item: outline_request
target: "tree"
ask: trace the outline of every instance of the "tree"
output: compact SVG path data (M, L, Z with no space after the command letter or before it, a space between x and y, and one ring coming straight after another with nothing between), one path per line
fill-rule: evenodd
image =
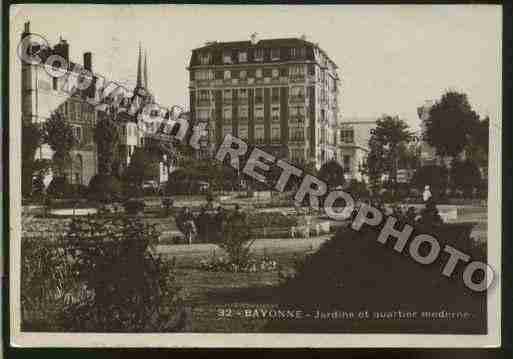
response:
M453 91L447 91L433 106L430 110L428 118L425 121L425 131L422 135L428 143L436 149L438 155L443 159L448 156L454 157L460 154L470 142L470 140L478 122L479 118L477 114L472 108L469 102L466 94Z
M319 171L319 178L325 182L329 188L335 188L339 186L343 186L345 184L344 171L343 167L335 160L330 160L322 165Z
M468 144L467 149L467 157L473 160L478 166L483 167L488 167L489 139L489 117L487 117L482 120L478 121L475 126L471 133L469 146Z
M158 158L155 158L155 156L145 148L136 148L131 158L130 163L126 170L124 174L126 181L137 186L141 186L144 180L148 180L155 179L159 174L159 165Z
M77 143L76 138L74 135L72 127L61 114L56 112L52 114L48 120L44 123L43 132L44 143L47 143L54 152L52 159L52 163L56 172L57 177L65 177L66 168L71 162L70 152Z
M117 157L120 140L120 133L119 126L110 115L104 115L97 123L94 135L94 140L97 146L98 156L98 173L104 175L118 175L118 170L119 162Z
M399 152L398 150L399 157L398 162L399 168L404 169L416 169L420 167L420 148L419 144L415 142L416 143L412 143L406 144L404 143L399 146Z
M414 174L411 181L411 184L421 191L428 185L431 191L434 196L438 196L445 193L448 185L448 171L445 166L431 165L425 165L427 166L420 167Z
M481 187L481 174L479 170L478 165L473 161L468 159L464 161L453 160L451 167L451 184L454 189L461 189L466 197L471 197L474 189Z
M369 153L365 167L373 185L381 178L382 174L387 173L390 181L395 185L397 182L397 172L399 164L399 160L401 151L412 139L413 135L406 123L398 117L393 117L386 115L376 121L376 127L372 132L369 142Z

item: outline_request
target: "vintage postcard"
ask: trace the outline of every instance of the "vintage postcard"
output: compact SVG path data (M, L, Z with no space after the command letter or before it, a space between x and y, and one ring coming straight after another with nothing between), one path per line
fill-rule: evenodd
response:
M367 347L490 347L500 345L501 301L501 195L502 7L493 5L237 6L177 5L19 4L10 6L9 122L10 156L10 310L12 345L31 347Z

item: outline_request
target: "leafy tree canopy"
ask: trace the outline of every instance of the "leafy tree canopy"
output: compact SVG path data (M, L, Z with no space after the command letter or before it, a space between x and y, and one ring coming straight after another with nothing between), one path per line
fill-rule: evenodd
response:
M345 185L344 171L343 167L335 160L330 160L322 165L319 171L319 178L327 183L328 187L333 188Z
M438 155L443 157L448 156L456 156L460 154L470 142L472 134L479 120L479 116L472 108L469 102L466 94L453 91L449 91L442 95L441 99L434 104L430 110L428 119L425 122L425 130L424 137L428 143L436 149Z

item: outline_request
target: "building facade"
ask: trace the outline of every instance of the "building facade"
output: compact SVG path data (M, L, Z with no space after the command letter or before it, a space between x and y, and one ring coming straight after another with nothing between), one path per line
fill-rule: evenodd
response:
M189 85L191 117L193 121L207 123L207 132L204 137L202 154L208 157L228 133L257 146L264 146L268 149L281 148L275 152L283 154L292 162L314 163L318 169L324 162L337 157L336 130L338 125L339 109L338 98L340 83L336 65L319 46L302 38L258 40L254 34L249 41L227 42L211 42L202 47L193 50L188 69L190 77Z
M95 97L94 86L85 91L72 89L80 82L80 74L76 69L80 67L69 60L69 45L66 40L62 40L51 49L43 49L38 54L42 61L39 65L22 61L21 66L21 105L22 121L35 123L41 125L55 112L62 114L72 126L77 142L76 148L71 152L72 162L70 166L69 181L73 183L87 183L97 172L97 162L96 147L93 140L93 134L97 119L97 111L87 100ZM70 72L59 74L57 70L47 65L45 60L52 55L58 55L68 61ZM37 158L46 159L52 159L53 152L46 143L40 147L36 154ZM84 61L82 67L92 71L92 54L88 52L83 55ZM30 34L30 23L25 23L22 39ZM52 177L48 177L45 181L47 185Z
M372 130L376 127L376 119L362 118L344 118L339 127L339 142L338 146L339 154L339 162L346 172L345 176L347 181L354 179L359 181L363 180L367 180L361 173L362 167L366 162L367 157L369 150L369 140L372 134Z
M22 120L42 125L54 113L59 113L72 125L77 143L71 154L72 161L66 175L69 183L87 185L93 176L98 173L98 160L97 147L94 140L94 134L97 122L107 115L119 124L121 142L118 147L121 172L127 167L136 148L144 146L149 136L156 131L163 121L167 121L174 116L171 111L159 106L146 106L155 104L155 99L149 88L147 59L144 55L144 65L140 47L137 62L137 81L134 89L128 89L109 80L94 71L92 54L88 52L83 54L83 65L70 61L70 47L67 41L61 38L59 43L52 47L38 49L37 55L41 58L41 63L21 62L21 106ZM57 69L47 64L51 62L46 60L57 54L66 61L66 68ZM169 163L165 160L166 164L160 163L160 173L155 174L156 180L165 181L170 171ZM43 159L51 159L54 153L45 143L38 151L35 157ZM80 86L84 80L84 69L93 75L88 86ZM30 35L30 23L26 22L22 36L22 39ZM45 186L49 184L52 178L52 173L45 178Z
M439 163L439 159L436 153L436 149L429 145L422 137L420 144L420 157L421 165L430 165ZM427 100L423 105L417 108L417 113L419 118L421 122L421 138L426 130L425 121L429 118L429 114L430 110L434 103L435 102L431 100Z

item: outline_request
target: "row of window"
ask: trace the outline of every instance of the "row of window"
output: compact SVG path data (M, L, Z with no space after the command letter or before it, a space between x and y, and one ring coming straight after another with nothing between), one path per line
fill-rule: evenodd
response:
M264 126L255 126L254 131L254 137L256 142L263 142L265 138L264 133ZM271 140L276 142L281 141L281 131L280 127L271 127ZM249 136L248 133L248 126L239 126L238 131L237 137L243 140L247 140ZM233 134L232 127L230 126L222 126L222 137ZM213 136L215 135L215 131L211 131L209 135Z
M281 48L272 48L268 49L260 48L255 48L252 52L252 57L253 61L263 61L265 55L268 55L272 61L279 60L285 56ZM224 50L222 56L223 64L232 64L235 60L239 63L245 63L249 61L250 53L246 50ZM293 59L298 58L306 58L306 47L297 48L293 47L288 49L289 53L289 57ZM213 58L212 53L208 52L199 53L200 64L205 65L211 64Z
M304 141L306 138L304 129L298 127L296 128L289 128L289 139L292 141ZM254 128L254 136L256 140L264 140L264 126L260 125L256 125ZM271 140L281 140L281 128L278 126L272 126L270 130L271 130ZM238 136L240 139L247 140L248 138L248 126L238 126ZM232 134L232 126L222 126L222 135L223 137L229 134ZM215 136L215 129L209 129L209 136L213 139Z
M267 77L271 77L276 78L289 76L294 78L297 77L304 77L306 68L305 65L292 65L288 67L274 68L258 68L254 69L230 70L219 70L215 71L211 69L206 69L196 70L194 73L194 80L206 80L223 79L227 80L232 79L260 78ZM309 74L314 74L315 72L313 65L309 65Z
M248 89L227 89L222 92L223 101L226 102L233 100L235 90L238 99L243 101L248 99ZM306 91L304 86L294 86L290 88L290 95L291 100L299 100L303 101L306 97ZM212 102L212 93L208 90L199 90L198 93L198 102ZM263 102L264 94L264 88L255 88L254 93L255 103ZM272 87L271 90L271 102L278 102L280 99L280 87Z

